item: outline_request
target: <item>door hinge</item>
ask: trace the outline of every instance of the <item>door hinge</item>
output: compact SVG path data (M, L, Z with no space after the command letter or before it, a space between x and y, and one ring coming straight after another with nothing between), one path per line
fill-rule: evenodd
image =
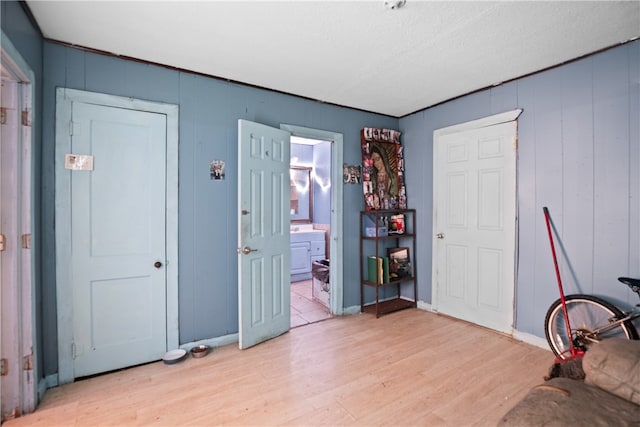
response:
M30 354L23 357L23 370L25 371L29 371L33 370L33 354Z
M6 124L7 122L7 108L5 107L0 107L0 124Z
M0 376L7 376L8 374L8 360L5 358L1 358L0 361Z
M72 359L76 360L76 347L75 343L72 343L71 346L71 353Z
M30 234L25 234L21 236L22 244L22 248L25 249L30 249L31 247L31 234L29 233Z
M22 125L30 127L31 125L29 110L23 110L21 115Z
M4 251L5 249L5 245L6 239L4 234L0 234L0 252Z

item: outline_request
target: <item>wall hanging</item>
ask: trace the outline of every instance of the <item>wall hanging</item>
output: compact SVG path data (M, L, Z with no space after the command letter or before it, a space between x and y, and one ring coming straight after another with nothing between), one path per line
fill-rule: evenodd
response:
M344 183L353 184L359 184L361 181L361 167L358 165L350 165L344 164L343 169Z
M396 209L407 209L406 191L404 179L404 169L403 148L400 142L400 132L392 129L364 128L361 132L362 160L362 178L365 210Z
M222 160L214 160L209 163L210 180L225 180L225 162Z

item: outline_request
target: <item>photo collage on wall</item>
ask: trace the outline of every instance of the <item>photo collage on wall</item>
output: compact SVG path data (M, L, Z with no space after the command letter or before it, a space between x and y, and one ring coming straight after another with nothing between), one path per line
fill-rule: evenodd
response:
M400 142L400 132L395 130L374 128L364 128L361 132L362 160L362 168L361 175L366 211L376 210L407 209L407 201L404 177L404 167L403 148Z

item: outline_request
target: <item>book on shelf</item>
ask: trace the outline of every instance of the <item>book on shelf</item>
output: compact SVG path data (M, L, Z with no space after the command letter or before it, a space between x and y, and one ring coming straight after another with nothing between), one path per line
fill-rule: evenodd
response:
M389 257L384 257L368 256L368 281L379 284L388 283L390 280L389 270L390 272L389 263Z
M389 268L389 275L391 280L397 280L403 278L412 276L412 270L410 260L409 247L399 247L397 248L388 248Z

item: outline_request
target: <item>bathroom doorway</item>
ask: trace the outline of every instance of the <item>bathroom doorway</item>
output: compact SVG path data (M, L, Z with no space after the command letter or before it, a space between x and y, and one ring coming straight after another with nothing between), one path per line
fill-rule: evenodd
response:
M330 260L331 255L332 201L332 149L333 141L301 137L292 134L290 168L291 200L290 211L291 219L291 328L317 322L332 317L331 300Z

